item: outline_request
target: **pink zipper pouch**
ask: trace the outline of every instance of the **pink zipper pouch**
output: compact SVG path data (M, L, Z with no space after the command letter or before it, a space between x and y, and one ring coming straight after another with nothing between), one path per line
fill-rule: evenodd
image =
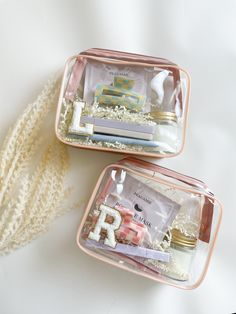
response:
M184 145L190 86L189 74L177 65L165 59L102 49L90 49L68 59L66 64L61 86L55 127L57 136L62 142L76 147L153 157L168 157L178 155L182 150Z
M148 278L184 289L192 289L197 287L205 276L215 242L220 223L222 212L222 206L204 182L193 178L136 158L128 157L115 164L111 164L104 169L99 178L88 204L78 231L77 238L78 246L89 255L115 266Z

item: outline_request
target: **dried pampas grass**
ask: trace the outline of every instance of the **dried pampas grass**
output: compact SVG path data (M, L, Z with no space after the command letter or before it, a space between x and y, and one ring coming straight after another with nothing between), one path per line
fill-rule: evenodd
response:
M37 235L46 230L51 221L65 210L62 205L63 200L69 191L64 189L64 181L68 166L68 157L66 146L58 142L55 137L53 128L53 124L54 115L53 110L56 106L59 89L58 84L58 80L50 80L46 85L34 103L28 105L13 127L9 131L2 146L0 154L0 254L4 254L24 245L36 237ZM50 115L52 121L48 123ZM45 133L43 138L40 136Z

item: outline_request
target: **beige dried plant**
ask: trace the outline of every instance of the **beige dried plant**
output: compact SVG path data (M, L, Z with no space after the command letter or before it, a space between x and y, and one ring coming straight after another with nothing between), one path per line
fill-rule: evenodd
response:
M37 235L46 230L51 221L65 210L62 203L67 193L64 182L68 166L68 156L66 146L58 142L54 135L53 126L53 121L47 123L50 116L54 117L53 110L56 106L59 91L58 80L54 79L47 83L34 103L28 105L13 127L9 131L2 146L0 154L0 254L4 254L24 245L36 237ZM42 137L43 132L46 136Z

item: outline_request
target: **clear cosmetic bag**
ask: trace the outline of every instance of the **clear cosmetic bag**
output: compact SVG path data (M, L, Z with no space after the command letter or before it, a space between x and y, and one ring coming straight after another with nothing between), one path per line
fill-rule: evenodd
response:
M77 242L79 247L89 255L113 265L157 281L185 289L192 289L197 287L205 276L216 238L222 214L222 206L203 182L193 178L136 158L128 157L115 164L111 164L105 168L99 178L88 204L77 234Z
M168 157L177 155L182 151L184 143L190 86L190 81L188 73L175 64L165 59L102 49L90 49L71 58L67 61L61 86L56 121L56 135L62 142L76 147L153 157Z

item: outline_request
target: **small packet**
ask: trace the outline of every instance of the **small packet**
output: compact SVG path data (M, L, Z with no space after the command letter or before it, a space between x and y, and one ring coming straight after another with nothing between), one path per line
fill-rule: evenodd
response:
M146 70L145 72L142 67L121 66L113 64L105 64L90 60L87 64L85 71L84 88L83 100L89 104L92 105L96 96L96 92L100 84L101 85L107 87L106 93L108 94L109 88L113 86L120 90L127 91L131 91L139 95L144 95L148 98L151 92L151 87L149 87L147 83L149 79L148 76L150 76L150 71Z
M161 242L169 227L171 225L179 210L180 205L159 192L151 188L146 184L141 181L137 180L134 176L123 171L122 175L124 181L122 185L122 191L120 190L121 183L116 184L116 180L111 181L111 185L107 191L107 196L105 202L108 206L115 208L120 205L130 209L133 211L133 220L142 223L146 226L152 241ZM112 174L114 177L119 176L119 172L115 170Z

